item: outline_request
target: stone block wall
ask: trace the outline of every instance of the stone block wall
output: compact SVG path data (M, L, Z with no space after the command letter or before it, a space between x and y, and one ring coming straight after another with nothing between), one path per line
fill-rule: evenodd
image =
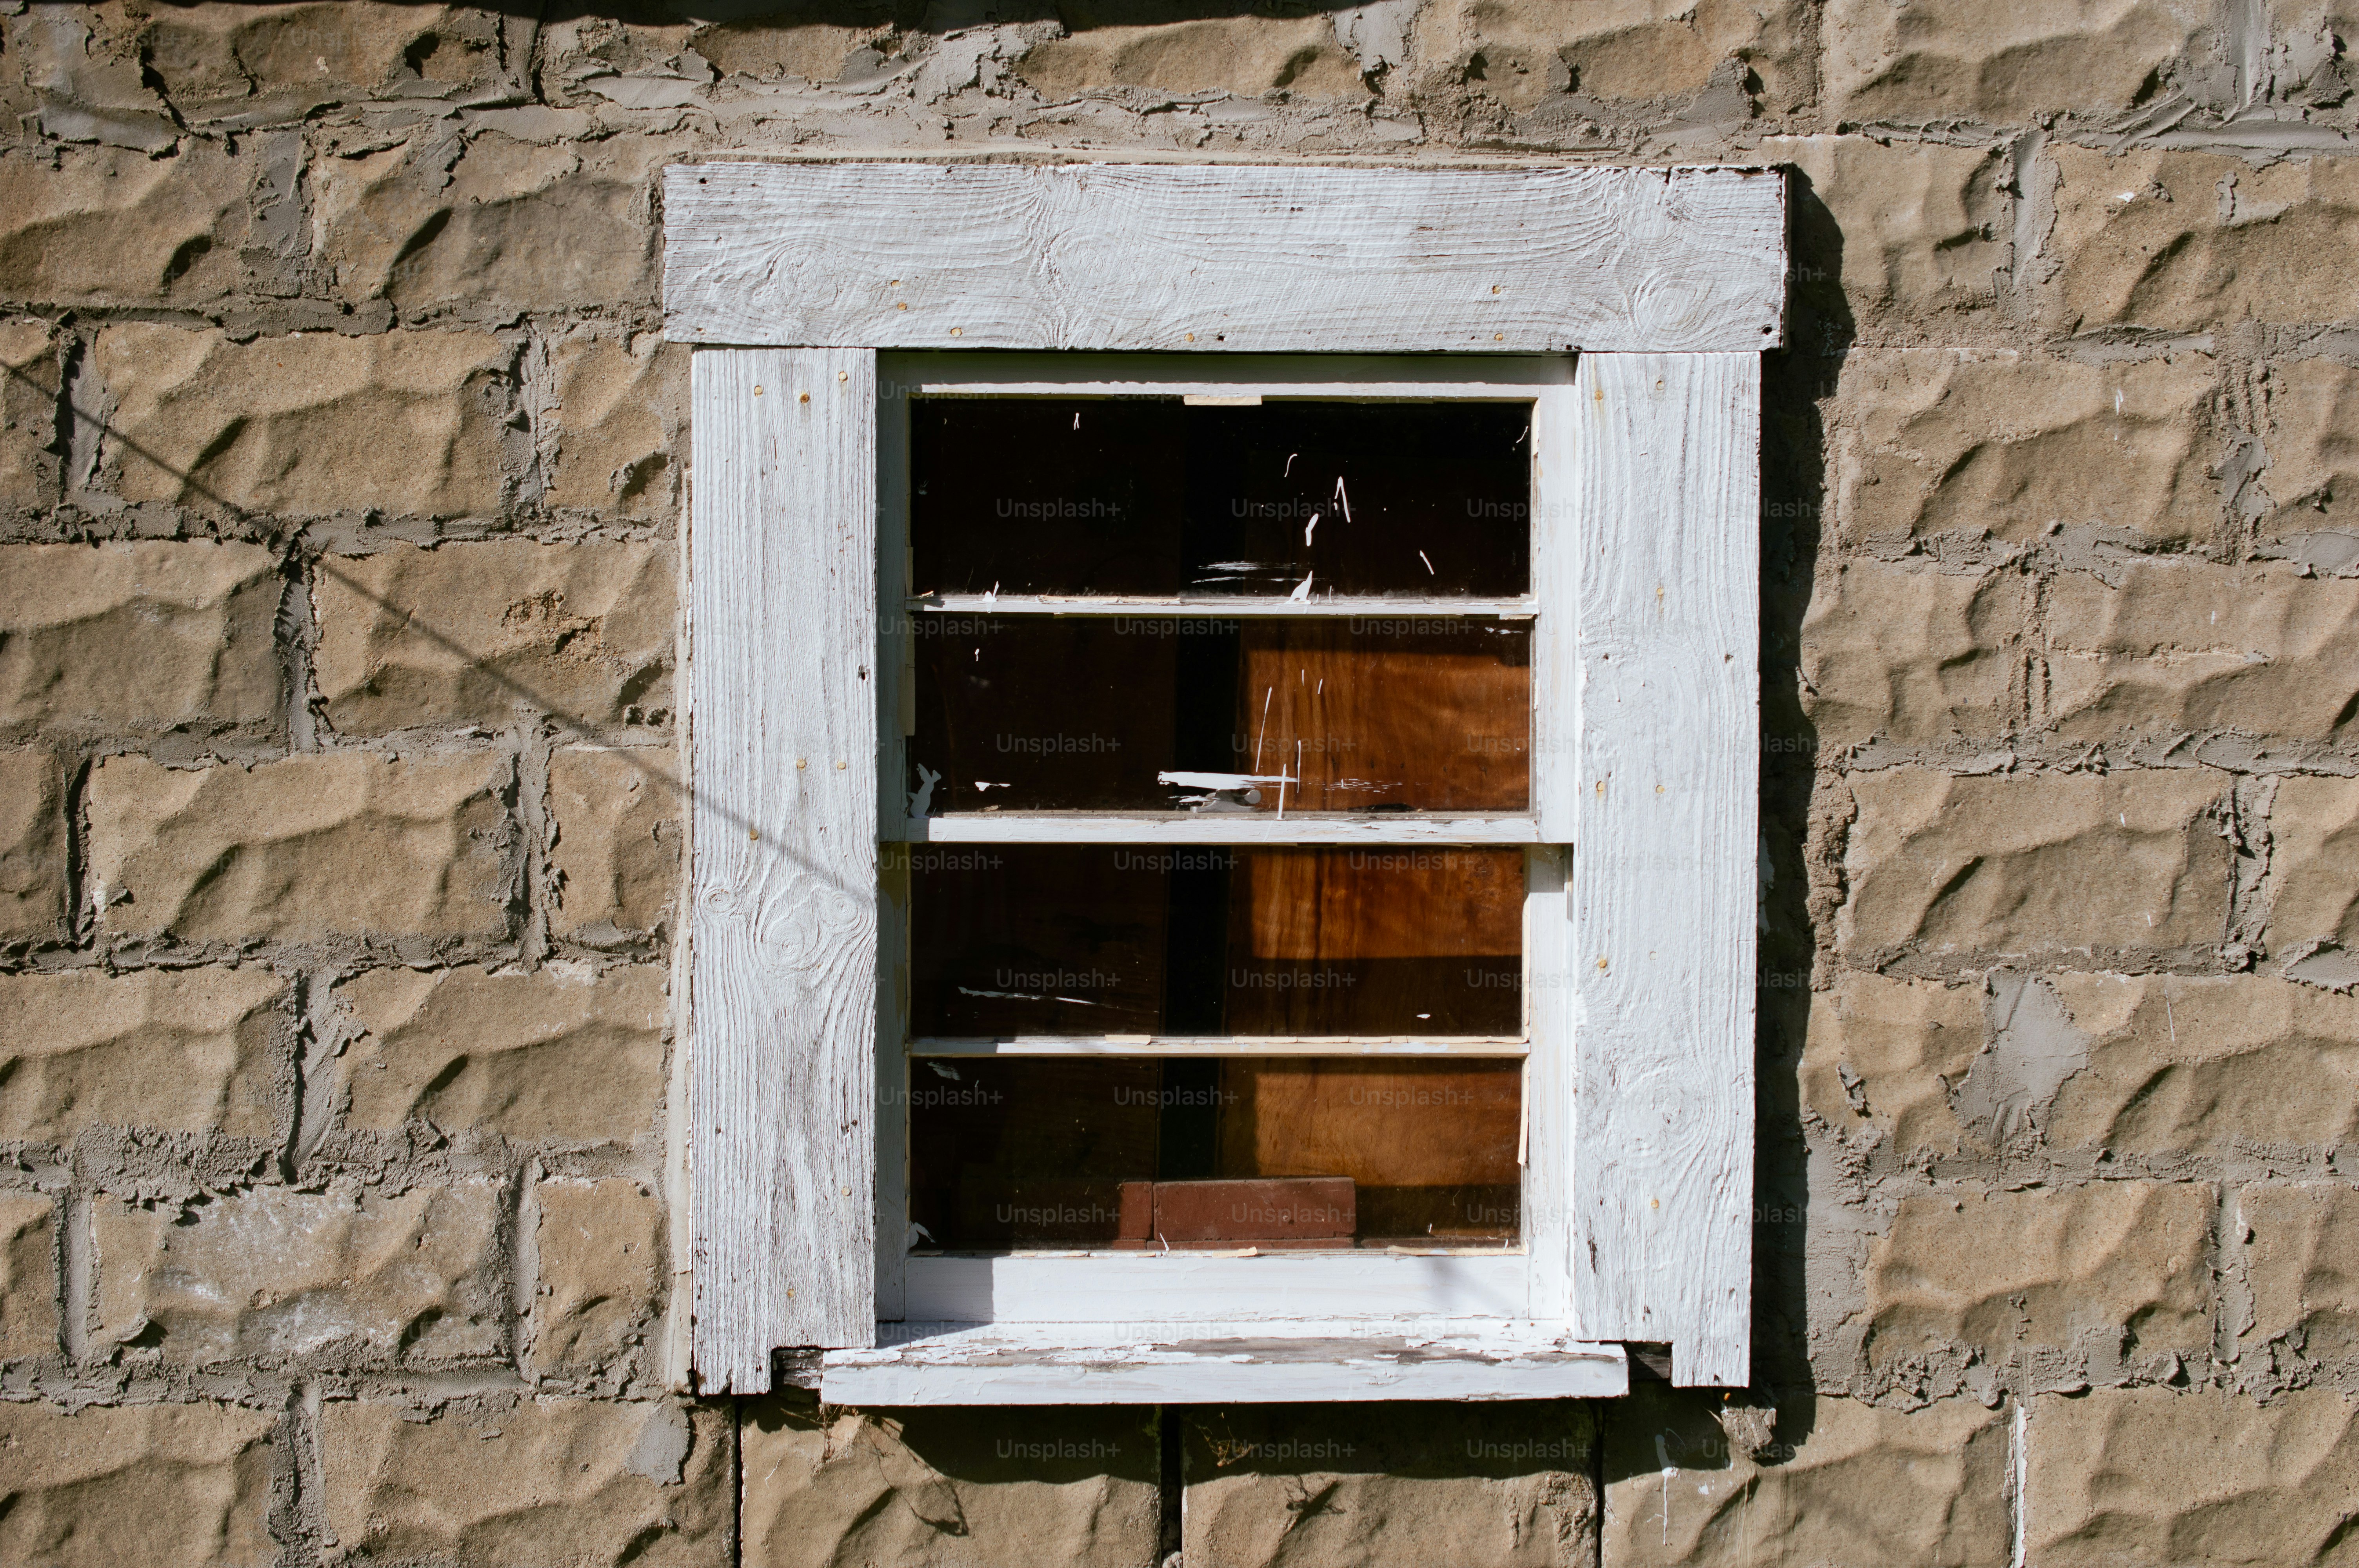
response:
M0 3L0 1561L49 1563L879 1564L1466 1564L2279 1563L2332 1556L2359 1463L2359 13L2343 0L2129 0L2077 9L1911 0L1540 4L1534 0L534 5ZM1790 346L1768 357L1765 429L1763 948L1754 1390L1577 1405L878 1412L696 1397L679 1384L672 984L680 865L675 579L687 466L686 353L659 334L660 170L735 150L768 156L1778 165L1791 172Z

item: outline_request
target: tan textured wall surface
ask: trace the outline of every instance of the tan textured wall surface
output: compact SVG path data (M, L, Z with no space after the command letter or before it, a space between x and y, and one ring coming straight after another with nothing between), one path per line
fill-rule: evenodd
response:
M1723 1564L2270 1563L2340 1560L2359 1451L2359 12L2343 0L2124 0L2049 6L1943 0L871 1L583 5L116 0L0 8L0 1560L30 1563L1137 1565ZM1581 1405L878 1412L682 1396L668 1174L679 856L676 609L689 356L659 337L659 171L733 149L777 156L1764 164L1791 171L1790 346L1767 359L1764 453L1766 718L1755 1390Z

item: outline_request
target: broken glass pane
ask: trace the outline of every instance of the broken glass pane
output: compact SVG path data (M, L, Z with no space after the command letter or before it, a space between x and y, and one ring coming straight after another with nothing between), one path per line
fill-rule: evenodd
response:
M1520 1238L1521 1061L1511 1059L1403 1060L1358 1056L1172 1059L921 1057L912 1061L908 1096L913 1250L987 1250L1043 1246L1298 1250L1380 1246L1509 1247Z
M997 809L1253 811L1514 811L1529 806L1530 622L1401 614L1267 622L1169 616L1010 617L937 611L916 615L916 731L908 743L911 815Z
M1255 407L1186 406L1178 399L960 398L919 399L912 406L911 537L915 591L1058 595L1322 595L1509 596L1529 589L1530 404L1523 402L1369 403L1270 401Z
M1219 846L940 845L909 847L912 1033L921 1038L1145 1035L1522 1036L1522 851L1393 847L1243 849Z

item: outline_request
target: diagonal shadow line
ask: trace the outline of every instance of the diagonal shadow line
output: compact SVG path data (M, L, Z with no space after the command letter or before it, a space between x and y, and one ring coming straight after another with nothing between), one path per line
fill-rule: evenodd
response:
M310 566L357 597L404 619L403 633L414 633L430 644L466 662L491 683L527 704L537 715L583 740L603 740L601 728L562 708L442 631L418 620L414 611L397 605L329 564L326 557L313 557ZM134 455L255 531L285 557L296 557L300 526L288 530L259 518L101 416L76 405L62 389L48 387L17 364L0 364L8 376L55 400L78 422L85 422L124 450ZM693 790L688 784L637 754L658 747L612 747L607 750L682 800L691 824L701 811L748 834L748 843L760 845L760 852L791 861L802 871L835 885L836 891L863 900L875 897L875 888L855 888L784 844L778 835L764 836L758 821ZM682 746L688 738L676 730Z

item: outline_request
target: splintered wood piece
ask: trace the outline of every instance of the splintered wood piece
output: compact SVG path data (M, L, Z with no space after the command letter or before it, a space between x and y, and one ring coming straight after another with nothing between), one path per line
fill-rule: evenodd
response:
M1172 1245L1212 1243L1243 1245L1297 1240L1349 1241L1356 1227L1355 1186L1348 1176L1302 1177L1164 1182L1153 1183L1154 1234Z

